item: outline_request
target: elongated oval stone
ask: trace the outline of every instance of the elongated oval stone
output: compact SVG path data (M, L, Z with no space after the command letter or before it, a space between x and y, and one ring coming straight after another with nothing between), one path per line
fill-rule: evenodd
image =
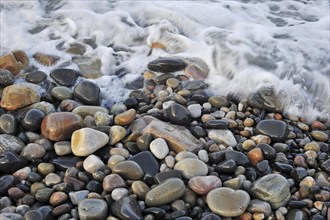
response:
M174 170L180 170L182 173L183 177L187 178L185 179L190 179L196 176L204 176L208 173L208 169L206 164L202 161L194 158L187 158L182 160L181 160L174 166Z
M170 178L149 191L146 195L145 197L145 201L148 206L158 206L167 204L183 196L185 192L185 187L184 183L181 179L175 178Z
M149 63L147 67L148 67L148 69L153 71L166 73L179 71L184 69L187 65L183 60L176 58L159 58Z

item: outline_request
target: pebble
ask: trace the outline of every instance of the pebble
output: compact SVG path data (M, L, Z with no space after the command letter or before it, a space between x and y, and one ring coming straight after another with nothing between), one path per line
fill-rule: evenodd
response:
M251 150L250 150L247 155L247 156L249 159L252 166L255 166L264 159L262 151L260 148L255 148Z
M142 212L140 207L137 201L131 197L130 196L126 196L116 201L111 204L111 210L115 216L116 216L120 219L126 220L137 219L142 219Z
M166 84L169 88L170 87L174 89L177 88L179 84L179 80L178 80L175 78L170 78L166 80Z
M208 131L208 137L217 143L221 144L225 144L228 146L233 147L237 145L237 142L233 134L230 130L224 130L212 129Z
M144 200L147 193L148 192L150 191L150 188L145 182L141 181L134 181L131 186L132 192L137 195L138 198L142 200Z
M46 151L41 145L37 144L31 143L27 145L26 145L22 151L20 155L21 156L26 159L30 161L32 161L34 159L39 159L46 155Z
M99 199L83 199L78 205L78 210L79 218L82 220L88 220L97 219L102 220L106 219L108 211L108 207L107 203L103 200Z
M150 145L150 150L156 158L160 159L161 160L165 158L168 154L169 153L169 149L167 144L165 140L162 138L157 138L151 142Z
M136 110L132 109L130 109L126 111L117 115L116 116L114 120L115 124L118 125L124 126L126 125L130 125L128 124L132 123L136 116Z
M223 96L213 96L209 98L208 101L214 108L218 108L219 109L223 107L228 107L229 105L229 103L227 99Z
M242 147L245 151L249 151L253 149L253 147L254 149L256 145L254 141L252 140L246 140L242 143Z
M104 146L109 142L109 136L102 132L89 128L83 128L73 132L71 139L71 148L74 155L79 156L87 156L93 153Z
M77 79L80 74L76 71L71 69L55 69L50 73L50 77L52 77L55 81L57 83L63 86L73 86L76 82Z
M278 142L280 141L284 141L287 136L288 132L288 126L285 122L277 120L263 120L257 124L256 129L261 133L268 136L272 139L272 141Z
M77 130L83 127L83 122L82 118L78 115L70 112L57 112L55 113L51 113L46 116L43 120L41 126L41 131L44 136L53 141L59 141L70 140L72 133Z
M72 110L72 114L73 113L80 115L83 118L87 117L85 116L90 116L94 117L95 113L100 111L108 114L109 112L106 108L99 106L92 106L80 105L82 106L78 106Z
M207 165L202 161L197 159L191 158L186 158L182 160L178 161L174 167L174 170L178 170L182 172L183 177L187 178L185 179L190 179L196 176L203 176L207 175L208 171Z
M184 69L187 65L183 60L176 58L160 58L148 63L148 65L147 66L149 70L158 72L167 73L179 71Z
M55 207L67 201L69 197L68 196L66 193L62 192L54 192L51 196L49 202L51 205Z
M103 162L98 156L91 154L84 160L83 165L84 169L89 173L92 174L96 172L97 170L101 169L106 165Z
M324 142L328 140L329 139L329 135L328 135L322 131L314 130L311 132L312 137L317 140L319 141L323 141Z
M53 186L61 182L62 182L62 178L58 175L54 173L49 173L45 178L44 180L47 187L48 186Z
M15 75L13 73L6 69L2 69L1 67L0 72L0 85L1 87L5 87L11 85L15 82Z
M12 199L16 200L24 197L25 195L25 194L20 188L16 187L13 187L9 189L8 192L8 196Z
M17 133L18 129L18 122L16 118L13 115L5 113L0 116L0 133L5 134L11 134L15 135Z
M209 192L214 189L222 186L222 182L220 178L216 176L195 176L189 180L188 184L191 189L198 194L202 195L206 195Z
M263 200L254 199L252 200L251 200L248 207L246 211L250 212L251 213L263 213L266 217L270 216L272 211L271 207L268 202L262 201Z
M112 168L112 172L117 174L121 176L122 178L130 180L137 180L141 179L144 175L144 173L139 164L134 161L122 161L117 164Z
M24 219L27 220L43 220L43 216L41 212L37 210L31 210L27 212L26 212L24 216Z
M72 204L77 205L86 198L89 193L89 191L87 190L81 190L79 191L69 192L69 196L70 200L72 203Z
M17 155L15 152L7 151L8 152L1 153L0 156L0 170L1 172L11 174L27 165L27 161L26 159L22 157ZM0 140L0 145L1 143L1 138ZM0 151L1 149L1 144L0 146Z
M217 188L211 191L207 194L206 201L211 211L222 216L227 217L236 217L244 213L248 206L250 201L250 197L248 193L242 190L234 190L230 188L226 187L220 187L222 188Z
M308 216L303 210L299 209L290 209L287 215L286 216L287 219L300 220L307 220L309 219Z
M46 115L47 114L43 111L37 108L32 108L28 110L21 116L20 121L20 125L24 128L29 131L36 131L40 130L40 127L42 122Z
M145 201L146 205L151 206L159 206L167 204L174 201L175 200L180 198L184 195L185 191L185 186L183 181L177 178L171 178L167 180L162 182L158 185L153 188L148 192L147 193L145 197Z
M58 156L62 156L67 155L72 153L71 146L71 142L67 141L59 141L54 144L54 149L56 153Z
M276 209L287 204L290 199L291 194L290 193L290 188L289 184L286 179L282 175L276 174L270 174L265 176L264 176L253 183L250 193L256 198L265 201L269 202L269 203L273 209Z
M208 152L205 150L203 149L199 151L198 154L199 159L205 163L207 163L209 160Z
M115 188L111 193L111 198L115 201L117 201L124 197L129 195L129 193L127 189L125 188Z
M24 167L11 174L21 180L26 180L31 172L31 168L29 167ZM1 165L1 161L0 163Z
M8 134L0 134L0 154L2 154L5 152L11 151L19 154L23 149L25 146L25 144L18 138L12 135Z
M271 142L271 138L269 136L263 135L255 135L257 136L252 136L251 139L252 140L257 144L263 143L268 144L272 143Z
M106 113L101 111L99 111L94 114L94 119L96 126L107 126L111 124L113 124L113 117Z
M2 92L1 100L0 104L1 108L3 108L7 110L14 110L30 105L34 103L40 102L40 95L32 88L27 84L29 83L23 83L21 84L16 84L5 87Z
M126 186L126 182L122 179L122 177L117 174L111 174L104 177L102 184L103 190L107 192L111 192L115 189L117 188L124 187Z
M202 106L199 104L191 104L193 105L189 105L187 108L187 109L189 112L191 117L193 118L197 118L201 117L202 113Z
M184 107L182 105L175 103L173 103L170 107L166 109L167 114L171 123L179 125L186 125L190 123L190 114L188 110Z
M37 84L42 82L46 80L47 76L48 75L44 72L40 71L35 71L28 73L25 78L26 80L26 81Z
M68 99L72 99L73 97L73 92L68 87L62 86L56 86L58 87L54 87L51 91L51 95L58 100L61 101Z
M109 144L112 145L116 144L117 143L123 139L126 135L126 129L124 127L116 125L115 125L110 128L109 137L110 141Z
M95 83L91 81L87 80L83 80L76 85L72 94L84 104L89 105L100 105L101 101L101 92L99 86Z

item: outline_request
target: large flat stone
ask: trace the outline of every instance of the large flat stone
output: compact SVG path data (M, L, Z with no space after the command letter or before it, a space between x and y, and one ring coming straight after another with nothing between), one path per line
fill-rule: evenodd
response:
M189 130L182 126L174 125L169 124L161 121L156 120L152 120L150 123L143 131L144 134L151 134L156 138L161 138L165 139L171 149L177 153L183 151L187 151L196 152L202 148L202 145L200 141L191 134Z

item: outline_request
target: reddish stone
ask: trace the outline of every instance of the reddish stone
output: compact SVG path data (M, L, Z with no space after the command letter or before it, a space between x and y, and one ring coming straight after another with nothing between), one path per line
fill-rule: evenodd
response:
M53 207L54 205L54 207L63 203L67 201L68 199L68 195L66 193L62 192L54 192L51 196L49 202Z
M41 126L41 131L44 136L49 139L53 141L59 141L70 140L72 133L77 130L82 128L83 126L83 119L78 115L74 113L68 112L57 112L55 113L51 113L46 116L43 120Z
M16 187L13 187L9 189L8 192L8 196L13 199L16 200L24 197L25 195L25 193L20 189Z
M220 178L216 176L198 176L191 178L188 183L189 187L195 192L198 194L203 195L207 194L210 191L218 187L221 187L222 183Z
M263 154L260 148L255 148L251 150L250 150L247 155L247 156L249 159L252 165L255 166L261 161L264 159L263 156Z

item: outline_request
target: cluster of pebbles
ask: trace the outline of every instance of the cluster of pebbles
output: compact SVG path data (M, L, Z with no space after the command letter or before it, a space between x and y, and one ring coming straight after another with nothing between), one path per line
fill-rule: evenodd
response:
M101 90L97 84L82 77L80 72L70 69L53 69L49 75L39 70L17 74L1 61L0 80L1 101L0 118L0 220L79 219L86 220L145 219L209 220L232 219L322 220L330 216L330 188L329 127L320 120L309 123L303 118L262 109L262 106L250 105L259 101L237 100L233 98L208 94L205 90L208 85L202 80L194 80L183 74L175 76L175 72L187 69L189 65L183 60L178 58L157 59L148 65L149 70L144 73L144 88L132 91L126 100L108 107L101 106ZM199 73L199 69L190 67L193 76L205 76L205 72Z

